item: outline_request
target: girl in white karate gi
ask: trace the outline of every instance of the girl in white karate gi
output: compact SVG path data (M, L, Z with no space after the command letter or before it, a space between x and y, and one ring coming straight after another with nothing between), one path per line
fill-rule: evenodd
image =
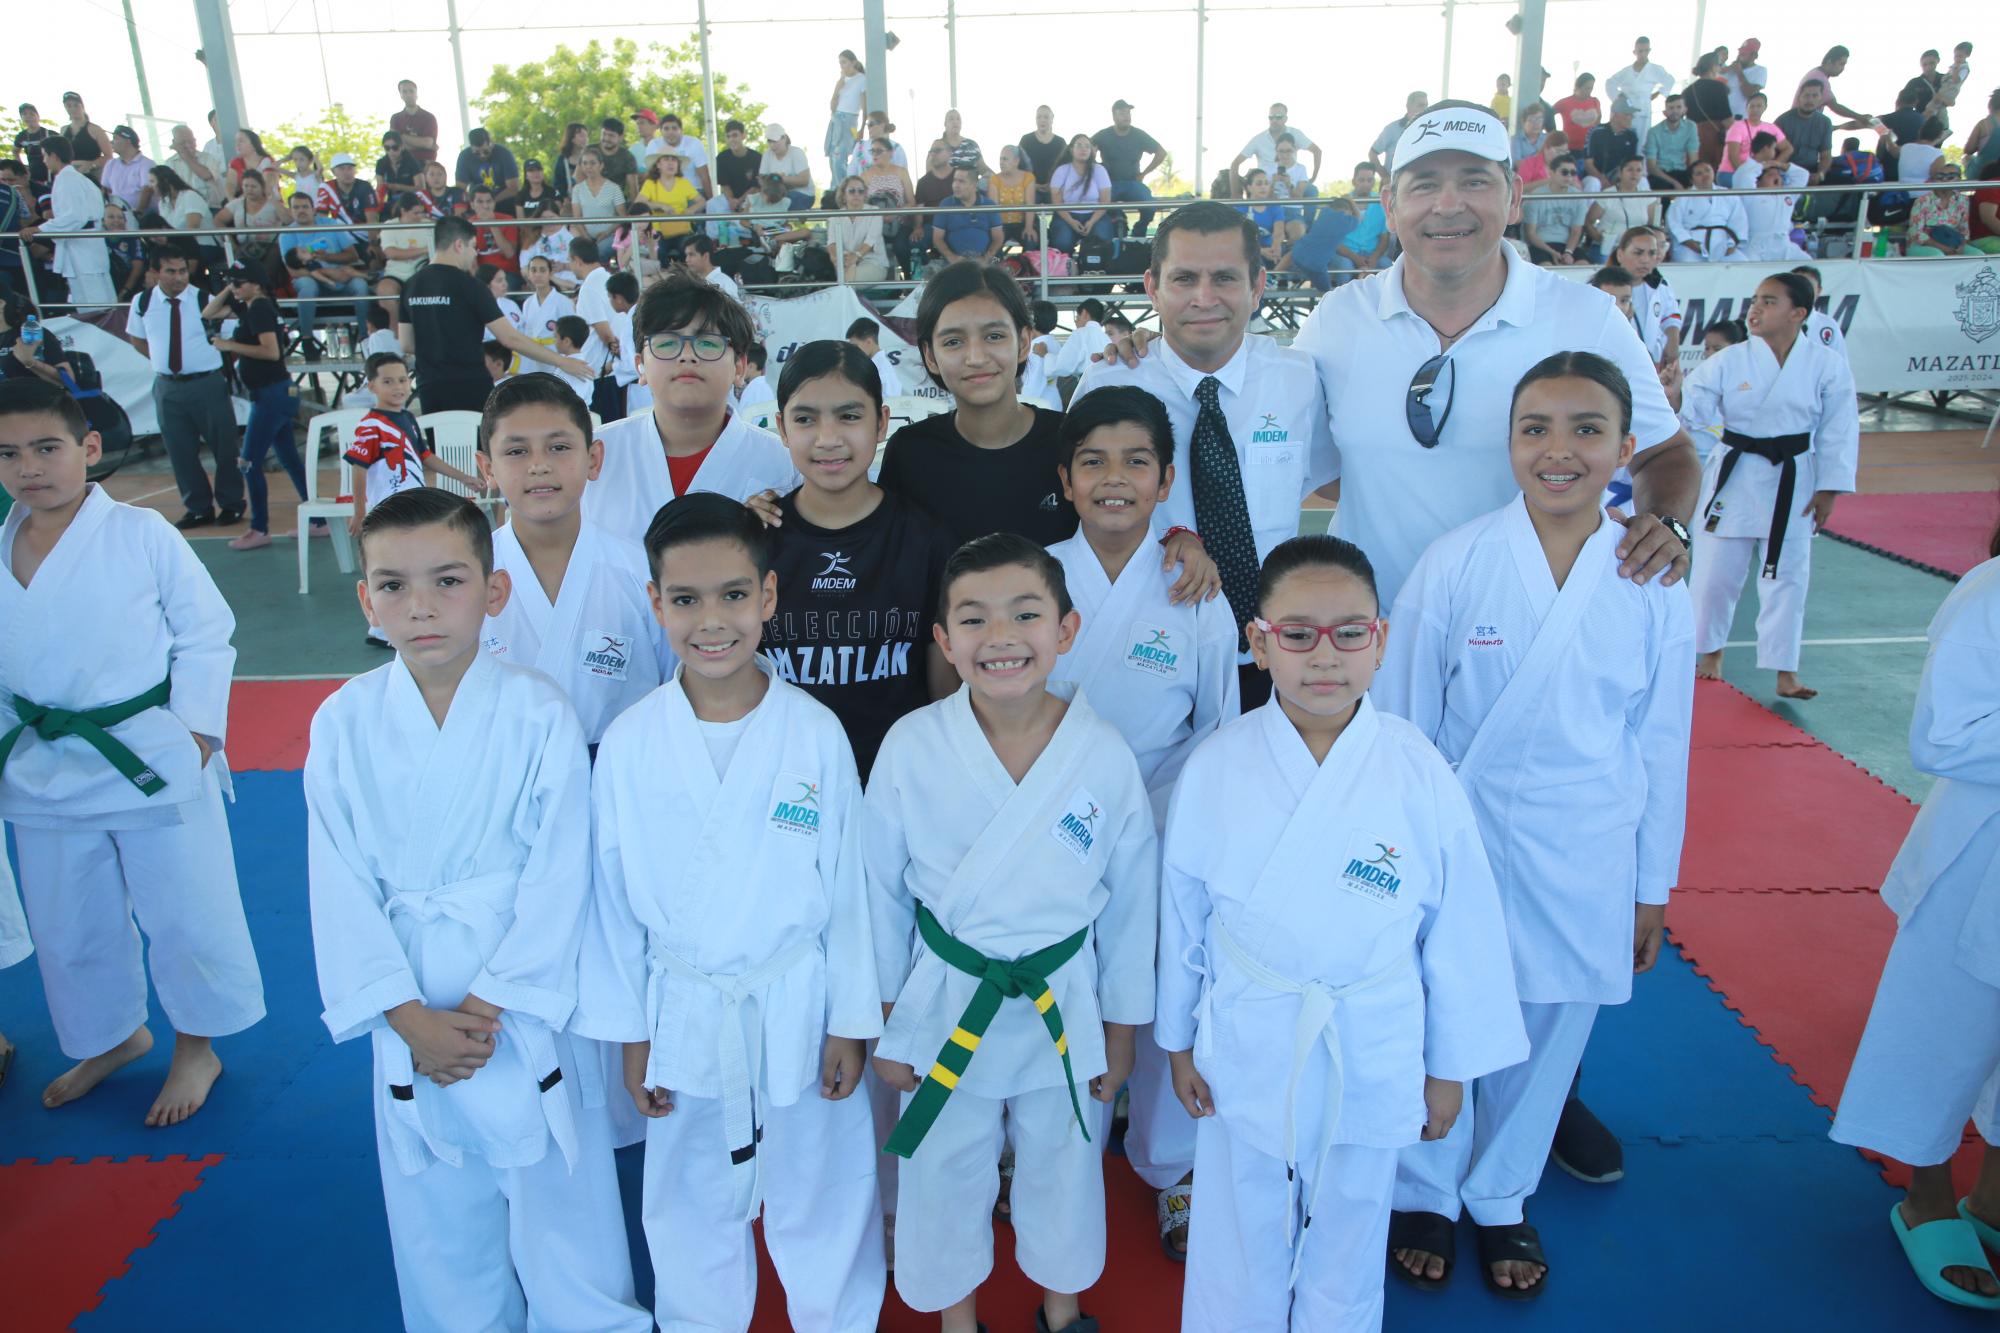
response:
M1844 354L1800 332L1812 310L1813 290L1807 278L1787 272L1766 278L1757 288L1746 316L1750 338L1705 360L1686 381L1681 412L1691 430L1718 429L1721 445L1708 453L1695 525L1691 579L1700 677L1720 678L1722 658L1746 574L1757 564L1757 666L1777 672L1777 695L1805 701L1817 694L1798 679L1812 540L1827 523L1838 495L1853 492L1858 464L1859 422L1855 386Z
M1396 603L1399 638L1375 690L1383 709L1409 718L1450 760L1471 801L1499 887L1531 1054L1526 1062L1482 1079L1450 1136L1404 1150L1398 1165L1392 1271L1423 1287L1449 1279L1457 1217L1469 1212L1478 1234L1481 1277L1502 1298L1533 1299L1543 1292L1549 1265L1523 1207L1539 1180L1599 1007L1629 999L1633 975L1653 967L1662 941L1667 899L1681 856L1692 701L1693 630L1686 595L1677 587L1631 582L1617 574L1620 528L1600 505L1605 482L1632 454L1630 386L1616 365L1592 353L1569 352L1547 358L1522 377L1511 408L1511 464L1523 496L1437 540L1421 558Z
M1637 225L1622 233L1608 262L1629 272L1635 280L1631 298L1634 325L1654 364L1662 366L1677 362L1684 317L1674 290L1659 269L1668 243L1661 228Z
M1183 1329L1368 1333L1382 1323L1384 1262L1398 1149L1445 1135L1461 1112L1463 1085L1528 1056L1498 897L1472 810L1446 762L1413 725L1379 710L1366 695L1388 639L1367 557L1342 539L1315 535L1282 542L1263 563L1250 648L1275 690L1268 703L1225 724L1187 760L1167 819L1155 1035L1169 1053L1176 1096L1197 1121L1196 1168L1203 1196L1190 1224Z
M1906 1197L1891 1209L1890 1222L1924 1288L1948 1302L1977 1309L2000 1310L2000 1285L1983 1249L2000 1252L2000 887L2000 531L1995 532L1988 560L1961 579L1928 626L1930 644L1909 737L1914 764L1939 778L1882 885L1881 898L1898 916L1898 928L1831 1133L1834 1139L1910 1164L1912 1178ZM1955 1200L1950 1167L1969 1116L1987 1147L1971 1196Z

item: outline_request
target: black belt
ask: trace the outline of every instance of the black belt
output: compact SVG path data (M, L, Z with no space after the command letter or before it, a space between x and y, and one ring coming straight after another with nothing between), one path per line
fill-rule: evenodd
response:
M1811 446L1811 434L1801 433L1771 437L1751 437L1725 428L1721 438L1728 451L1723 458L1714 493L1705 512L1705 530L1714 533L1719 521L1718 507L1725 486L1741 456L1748 453L1762 458L1780 468L1778 492L1769 527L1762 577L1774 577L1791 515L1797 470L1795 459L1808 452Z
M178 374L166 372L161 372L159 377L173 382L185 382L204 378L221 373L219 368L204 371Z

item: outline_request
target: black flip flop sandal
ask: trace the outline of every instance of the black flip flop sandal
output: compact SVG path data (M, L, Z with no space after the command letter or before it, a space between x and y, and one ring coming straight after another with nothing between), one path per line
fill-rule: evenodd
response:
M1394 1211L1391 1215L1388 1244L1387 1261L1389 1273L1419 1290L1440 1291L1448 1285L1455 1265L1456 1225L1452 1220L1433 1212L1412 1212ZM1444 1275L1435 1279L1413 1273L1396 1257L1395 1250L1412 1249L1439 1256L1444 1264Z
M1059 1330L1051 1330L1048 1325L1044 1311L1037 1306L1035 1313L1035 1333L1099 1333L1099 1323L1094 1317L1080 1313L1078 1320Z
M1504 1299L1515 1301L1529 1301L1539 1299L1548 1285L1551 1271L1540 1243L1539 1234L1534 1226L1524 1221L1516 1224L1476 1228L1482 1277L1489 1291ZM1545 1269L1539 1281L1528 1287L1501 1287L1491 1271L1494 1264L1509 1261L1535 1263Z
M8 1047L4 1054L0 1054L0 1087L4 1086L11 1069L18 1047L17 1043Z

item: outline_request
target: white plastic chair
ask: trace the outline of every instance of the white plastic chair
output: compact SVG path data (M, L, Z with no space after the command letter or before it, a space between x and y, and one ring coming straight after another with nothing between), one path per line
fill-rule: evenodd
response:
M298 591L301 596L309 592L310 523L319 518L328 523L338 567L344 573L352 573L356 566L353 546L346 523L352 511L352 466L344 459L367 412L363 410L341 410L314 415L308 422L304 462L308 494L297 510ZM320 440L325 430L334 430L336 457L340 459L336 496L320 498Z
M430 434L433 447L439 460L469 475L478 476L478 437L482 413L466 410L453 410L425 414L418 418L419 429ZM504 501L496 496L482 496L451 478L439 476L436 485L449 493L474 500L496 523L498 512Z

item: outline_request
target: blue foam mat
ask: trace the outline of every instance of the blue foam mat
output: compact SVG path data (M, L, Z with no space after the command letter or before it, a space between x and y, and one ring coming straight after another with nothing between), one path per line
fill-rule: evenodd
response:
M1429 1297L1390 1282L1391 1324L1469 1317L1482 1323L1534 1318L1539 1329L1602 1329L1609 1311L1627 1328L1957 1326L1956 1314L1916 1288L1885 1222L1893 1194L1855 1153L1825 1141L1826 1116L1672 948L1654 974L1638 979L1632 1004L1603 1013L1583 1074L1587 1098L1627 1143L1628 1179L1613 1187L1586 1187L1552 1169L1531 1206L1557 1271L1546 1298L1531 1307L1502 1303L1485 1292L1469 1262L1449 1293ZM321 1024L304 908L303 808L298 774L243 774L230 820L272 1017L220 1045L231 1071L206 1109L182 1128L150 1132L138 1123L165 1067L165 1047L75 1106L45 1113L34 1094L61 1068L33 966L0 972L0 1024L24 1049L0 1102L0 1159L225 1153L79 1328L267 1328L278 1315L293 1330L395 1328L395 1291L365 1092L369 1055L365 1042L333 1047ZM619 1160L641 1299L652 1286L637 1217L639 1153L629 1149Z

